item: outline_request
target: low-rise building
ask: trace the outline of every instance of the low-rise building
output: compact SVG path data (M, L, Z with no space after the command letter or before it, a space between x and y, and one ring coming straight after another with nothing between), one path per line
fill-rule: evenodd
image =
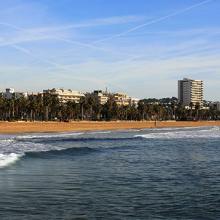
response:
M212 102L208 105L210 105L210 107L216 109L218 111L220 111L220 102Z
M106 93L108 92L104 92L101 90L96 90L91 94L93 94L96 99L97 97L98 102L102 105L103 105L107 102L109 98L109 94Z
M84 94L78 91L74 91L70 89L67 90L63 89L57 89L53 88L53 89L44 90L43 92L44 94L47 93L52 95L56 95L60 101L60 102L65 103L69 101L74 101L75 103L79 103L80 99L85 96Z
M139 101L139 99L130 97L127 94L123 93L116 93L114 94L113 95L114 99L117 105L120 106L136 105L136 107Z
M215 102L216 109L219 111L220 111L220 102Z
M131 98L130 102L132 104L130 105L135 105L137 107L140 100L141 99L135 98Z
M118 106L128 106L130 103L130 98L127 94L123 93L115 93L114 95L113 93L114 100Z

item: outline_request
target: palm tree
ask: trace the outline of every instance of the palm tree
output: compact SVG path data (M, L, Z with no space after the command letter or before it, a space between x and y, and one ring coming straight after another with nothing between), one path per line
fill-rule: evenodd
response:
M200 104L198 101L195 106L196 114L196 119L199 120L199 116Z
M106 103L104 105L102 111L102 115L103 115L105 120L108 120L117 119L118 111L119 107L118 106L114 100L113 96L112 98L111 96Z
M62 104L60 100L59 100L57 95L46 93L44 93L43 96L44 115L44 120L46 121L54 119L56 117L57 117L59 110L60 104Z
M145 110L144 112L145 108L145 105L143 100L141 100L138 102L138 106L137 109L139 113L139 114L141 117L143 121L145 117Z
M85 97L81 97L79 102L80 106L81 114L81 120L84 120L84 108L86 101Z
M190 118L192 121L192 116L194 104L193 102L190 102L189 106L190 108Z
M75 101L68 101L66 104L66 111L68 119L70 120L75 118L76 110L76 105Z
M174 102L171 103L172 115L172 119L176 120L176 103Z
M30 95L28 98L28 103L27 107L29 115L29 117L30 121L35 120L35 113L37 112L35 112L37 108L37 104L35 98L35 96L34 95Z

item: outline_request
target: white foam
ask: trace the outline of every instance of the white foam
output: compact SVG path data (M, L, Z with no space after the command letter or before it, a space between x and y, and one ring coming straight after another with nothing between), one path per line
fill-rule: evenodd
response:
M82 133L77 132L79 133L64 133L52 134L36 135L38 134L33 135L35 134L31 135L26 135L18 136L14 139L20 140L27 139L33 139L38 138L36 139L47 138L61 137L65 137L74 136L82 135L85 133L80 132Z
M68 148L67 146L57 145L59 146L47 144L33 142L32 139L41 139L58 138L73 137L84 134L85 133L59 133L57 134L41 134L37 135L37 134L30 135L30 134L19 136L8 136L0 135L0 168L5 167L11 164L16 162L20 157L24 156L26 152L44 152L54 150L62 150ZM73 147L70 144L69 147Z
M211 130L216 131L220 131L220 127L216 126L215 126L211 128Z
M24 155L21 154L11 153L9 154L0 154L0 168L2 168L10 165L14 163L18 160L20 160L18 159Z
M113 132L111 131L96 131L92 132L88 132L88 134L108 134Z
M199 129L181 130L170 129L169 131L165 130L163 130L167 132L162 132L158 130L158 132L154 132L156 131L150 133L138 135L135 135L135 137L140 137L148 139L172 139L191 138L201 138L205 139L206 138L220 138L220 131L219 127L209 127L211 128L203 127L205 128Z
M168 131L172 130L170 131L179 130L196 130L200 129L198 130L207 129L207 127L210 131L210 127L202 126L204 127L166 127L162 128L164 127L160 128L149 128L151 129L147 128L141 129L141 131L150 131L148 130L155 131Z

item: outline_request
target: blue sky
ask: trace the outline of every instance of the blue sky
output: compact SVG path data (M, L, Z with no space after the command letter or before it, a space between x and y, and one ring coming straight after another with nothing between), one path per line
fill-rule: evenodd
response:
M114 92L118 91L125 92L134 97L142 98L147 97L160 97L177 96L177 80L184 77L188 77L205 80L205 98L209 100L220 100L220 84L220 0L214 0L110 0L0 0L0 91L7 87L13 87L17 90L28 91L40 91L46 88L60 87L83 91L91 91L95 89L108 89Z

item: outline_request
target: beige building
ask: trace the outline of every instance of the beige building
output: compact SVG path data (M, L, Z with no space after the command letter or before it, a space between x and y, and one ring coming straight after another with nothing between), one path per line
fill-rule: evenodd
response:
M93 93L93 94L98 100L101 105L104 105L108 101L110 97L113 97L113 99L119 107L120 106L124 106L133 105L137 106L139 99L135 98L132 98L127 95L128 94L122 93L110 93L104 92L101 90L95 90Z
M200 106L203 106L203 81L201 80L196 80L184 78L183 80L179 80L178 83L178 99L181 104L186 107L190 107L190 103L193 103L194 107L198 102Z
M104 92L101 90L95 90L93 93L93 94L97 99L100 104L103 105L108 101L109 97L109 95L105 92Z
M114 100L118 106L128 106L130 103L130 97L123 93L116 93L113 95L114 99Z
M137 106L139 99L129 97L127 94L123 93L115 93L113 96L115 101L118 106L122 106L135 105Z
M53 95L57 95L57 96L60 101L60 102L65 103L69 101L75 101L75 103L79 103L80 99L85 96L84 94L78 91L74 91L69 89L70 90L60 89L54 89L56 88L49 90L44 90L43 93L48 93Z

